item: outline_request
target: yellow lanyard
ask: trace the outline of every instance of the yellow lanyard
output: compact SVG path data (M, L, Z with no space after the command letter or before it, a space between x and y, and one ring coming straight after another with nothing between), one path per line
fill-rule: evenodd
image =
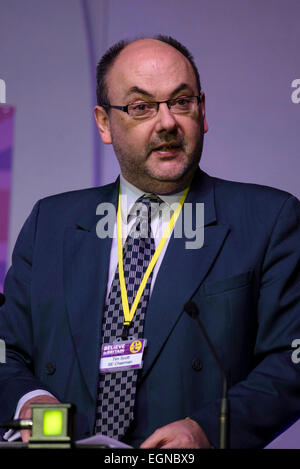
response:
M147 268L138 290L130 311L129 310L129 306L127 293L124 275L123 258L122 226L121 209L121 195L119 189L119 194L117 218L118 249L119 275L121 292L121 296L124 316L124 325L128 326L133 318L142 295L149 277L154 267L169 236L172 231L180 213L190 187L187 187L184 192L172 216L168 225L165 230L161 239Z

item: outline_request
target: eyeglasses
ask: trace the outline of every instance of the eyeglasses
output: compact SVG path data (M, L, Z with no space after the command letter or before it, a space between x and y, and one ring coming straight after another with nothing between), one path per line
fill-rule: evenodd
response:
M101 104L101 106L107 109L113 108L114 109L118 109L124 112L128 113L128 115L135 119L144 119L153 117L157 114L160 104L166 103L170 111L174 114L188 114L194 112L201 101L201 97L197 96L182 96L177 98L163 101L156 102L144 101L137 101L129 104L125 106L116 106L108 104Z

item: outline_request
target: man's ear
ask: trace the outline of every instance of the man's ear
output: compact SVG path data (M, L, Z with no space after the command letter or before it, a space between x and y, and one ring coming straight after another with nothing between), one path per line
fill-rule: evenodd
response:
M206 133L208 130L208 124L206 119L205 106L205 96L204 92L201 92L201 104L200 102L201 109L203 120L204 133Z
M94 114L97 126L102 140L104 144L111 144L112 142L110 128L108 116L104 108L100 106L95 106L94 110Z

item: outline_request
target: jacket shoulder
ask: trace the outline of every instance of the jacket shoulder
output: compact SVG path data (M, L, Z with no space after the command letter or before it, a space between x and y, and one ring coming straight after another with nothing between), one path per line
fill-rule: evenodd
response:
M117 186L117 182L115 182L102 186L82 189L64 192L48 196L41 199L40 203L45 206L54 206L58 204L72 204L78 201L82 202L87 201L87 202L99 199L101 199L109 194L113 193Z
M297 206L299 211L300 204L298 199L292 194L286 191L269 186L246 182L231 181L216 177L211 177L214 185L215 195L215 208L221 219L231 215L238 215L241 219L245 218L257 219L266 222L269 218L270 222L274 221L285 205L290 200L293 206Z
M212 177L217 192L221 195L229 194L230 195L238 195L246 197L263 198L267 197L267 199L280 202L295 196L287 191L270 186L264 185L248 182L244 182L228 180L216 177Z
M61 193L45 197L38 201L33 209L32 214L38 221L39 227L56 227L57 231L67 226L73 226L78 224L84 227L89 227L96 223L97 219L96 214L97 208L100 203L115 203L117 199L118 189L118 181L104 186L92 188L83 189Z

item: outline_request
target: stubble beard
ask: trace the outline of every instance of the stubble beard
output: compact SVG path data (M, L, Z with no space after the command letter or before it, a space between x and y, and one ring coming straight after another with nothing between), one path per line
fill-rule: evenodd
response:
M144 153L142 160L137 155L136 158L132 158L132 153L125 151L113 138L113 147L121 168L121 172L125 179L132 184L145 192L161 194L168 194L181 191L182 190L189 185L198 166L201 157L203 144L203 138L199 138L195 148L193 152L187 155L186 161L181 170L174 175L160 174L151 168L151 165L147 165L147 162L151 156L151 150ZM181 151L185 153L185 146L183 143ZM141 160L143 164L139 164Z

